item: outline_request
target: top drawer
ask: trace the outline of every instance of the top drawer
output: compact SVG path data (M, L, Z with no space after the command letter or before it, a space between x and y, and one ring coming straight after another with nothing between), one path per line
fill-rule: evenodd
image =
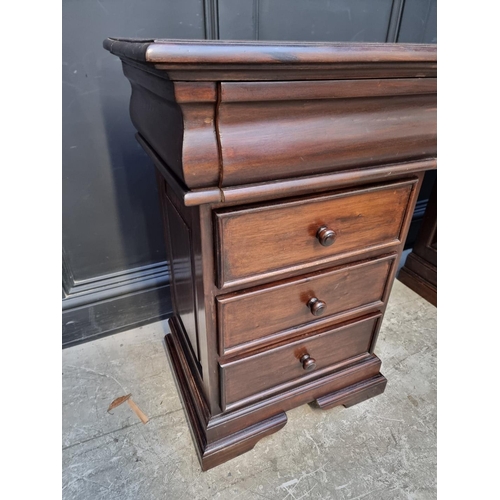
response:
M223 172L221 181L224 187L283 179L427 158L436 157L436 80L422 79L397 79L301 82L221 82L221 100L218 110L218 127Z
M404 218L411 193L418 181L411 180L286 202L268 204L239 209L221 209L215 211L215 222L219 261L218 266L218 287L222 288L236 284L246 283L296 269L360 254L369 250L384 249L398 245L401 241L401 232Z

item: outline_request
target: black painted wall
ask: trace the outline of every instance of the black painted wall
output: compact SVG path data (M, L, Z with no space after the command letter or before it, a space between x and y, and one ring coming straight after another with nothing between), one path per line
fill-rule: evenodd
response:
M152 164L134 138L134 130L128 115L129 84L122 74L120 61L102 48L102 40L108 36L205 39L209 38L232 39L400 42L436 43L436 0L128 0L63 0L63 290L63 345L70 345L166 317L171 312L168 269L166 265L160 215ZM418 227L435 175L430 174L426 180L415 215L407 247Z

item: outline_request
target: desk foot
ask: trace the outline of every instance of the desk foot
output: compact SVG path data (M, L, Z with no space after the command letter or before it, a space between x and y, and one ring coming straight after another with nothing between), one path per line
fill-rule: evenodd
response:
M387 384L387 380L383 375L379 374L374 377L336 392L328 394L316 399L315 402L318 407L322 409L328 409L337 406L342 405L347 408L373 397L383 393Z

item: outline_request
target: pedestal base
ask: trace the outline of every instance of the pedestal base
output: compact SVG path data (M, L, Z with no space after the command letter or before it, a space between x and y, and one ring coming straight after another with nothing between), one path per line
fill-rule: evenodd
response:
M384 392L387 383L387 379L383 375L379 374L378 376L355 385L350 386L343 390L337 391L319 398L315 402L318 407L322 409L329 409L336 406L342 405L347 408L380 394Z
M435 286L436 278L432 281L426 278L426 273L418 274L408 267L404 267L399 271L398 280L400 281L433 305L437 307L437 287ZM418 257L410 253L407 260L417 262ZM437 276L436 268L432 269L434 276ZM429 264L420 266L430 268Z
M330 374L234 411L211 416L201 390L190 370L189 364L179 341L179 328L174 318L169 321L171 332L165 336L165 347L190 428L202 469L206 471L252 449L259 440L281 429L287 422L286 411L303 404L314 402L321 408L325 409L340 405L351 406L383 392L387 381L379 372L381 362L376 356L370 355L354 364Z

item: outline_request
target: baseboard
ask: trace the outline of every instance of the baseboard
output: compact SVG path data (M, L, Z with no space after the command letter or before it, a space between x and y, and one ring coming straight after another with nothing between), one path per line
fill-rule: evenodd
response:
M161 263L93 279L83 283L76 284L63 299L62 326L62 341L63 347L68 347L115 333L167 318L172 314L172 305L170 295L170 279L168 269L164 263Z

